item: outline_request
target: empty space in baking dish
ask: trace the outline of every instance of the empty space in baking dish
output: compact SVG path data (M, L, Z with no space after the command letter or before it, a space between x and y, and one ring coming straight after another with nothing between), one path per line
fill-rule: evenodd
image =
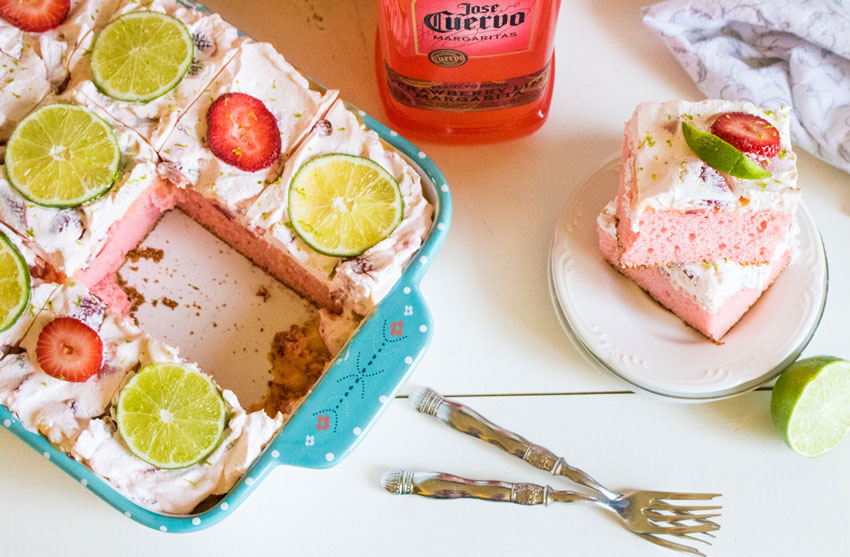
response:
M301 325L317 317L317 308L272 277L179 210L167 212L123 264L119 272L124 288L140 303L132 313L143 330L170 345L179 348L181 357L196 362L224 388L233 390L245 408L261 406L267 394L271 371L270 353L276 333L289 330L292 325Z

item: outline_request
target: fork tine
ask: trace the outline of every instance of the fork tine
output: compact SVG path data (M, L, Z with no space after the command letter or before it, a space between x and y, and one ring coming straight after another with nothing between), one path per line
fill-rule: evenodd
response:
M666 493L662 492L656 492L651 496L656 500L709 500L723 495L721 494L699 493L669 492Z
M660 534L669 534L674 535L699 533L717 530L721 527L720 526L710 521L705 521L706 523L695 525L658 526L663 530L656 533Z
M682 544L681 544L662 538L649 534L637 534L642 538L650 542L665 548L702 557L706 557L705 554L695 548Z
M644 515L651 520L658 522L679 522L691 520L705 523L708 519L722 516L719 513L698 515L686 514L666 514L656 513L648 510L643 512Z
M708 545L713 545L710 541L700 538L695 535L687 534L678 534L677 537L683 538L694 541L702 543Z
M676 512L695 511L700 511L717 510L722 508L722 506L709 506L687 505L676 505L662 501L653 501L652 506L652 510L664 510Z

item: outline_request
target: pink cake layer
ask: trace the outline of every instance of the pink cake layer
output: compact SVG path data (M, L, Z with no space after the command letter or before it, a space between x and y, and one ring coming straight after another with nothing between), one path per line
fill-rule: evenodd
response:
M161 179L147 189L130 207L124 217L110 227L107 242L88 267L78 272L74 278L84 284L115 311L126 316L131 307L131 302L116 280L116 273L124 262L128 252L137 246L154 226L162 213L177 206L189 216L269 273L303 296L325 309L339 313L343 310L341 301L317 278L305 273L296 262L236 222L230 212L218 206L211 200L192 190L173 186Z
M637 226L631 221L629 207L631 203L626 191L636 191L635 183L625 184L625 171L621 171L621 178L617 201L618 233L620 249L620 265L626 267L667 264L677 262L719 261L725 259L748 264L765 263L783 240L792 224L792 214L766 210L756 211L738 207L730 208L709 207L705 209L684 211L648 209L642 212ZM628 143L624 142L622 155L624 164L635 164L635 158L629 156ZM633 178L637 173L632 169L630 174Z
M194 220L206 228L261 268L301 295L321 307L337 313L342 313L342 303L340 297L336 296L317 278L307 273L297 262L254 234L239 223L229 211L192 189L174 188L178 207Z
M720 306L717 312L713 314L700 306L693 297L674 286L667 275L661 272L659 268L647 267L621 267L617 240L597 225L600 250L607 261L635 283L657 301L685 322L715 342L719 342L722 338L744 315L790 263L791 248L777 261L772 262L770 277L764 289L741 289Z
M88 267L77 272L73 277L90 288L108 276L115 273L125 261L127 253L138 245L153 227L162 213L174 207L175 203L171 188L165 181L157 180L136 199L122 218L117 221L109 228L107 241L102 249L92 260Z

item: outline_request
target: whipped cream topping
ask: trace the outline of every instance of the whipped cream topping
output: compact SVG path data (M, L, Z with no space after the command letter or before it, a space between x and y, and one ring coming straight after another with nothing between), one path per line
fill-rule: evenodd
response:
M69 101L86 107L111 124L118 140L121 157L117 179L111 188L100 198L76 208L64 209L55 209L38 206L27 201L16 192L7 181L4 173L0 178L0 217L26 239L26 243L39 255L68 276L87 266L92 256L99 252L108 239L108 229L124 216L134 201L157 180L156 165L157 156L151 147L135 132L121 125L80 93L79 88L74 88L59 97L50 97L43 104Z
M54 89L60 89L67 79L69 58L85 36L91 31L102 28L119 6L121 0L71 0L69 13L63 23L51 30L41 33L27 33L0 18L0 51L16 59L21 59L27 49L33 50L45 63L47 78Z
M241 204L256 197L267 185L279 178L286 157L327 110L338 94L333 89L324 93L311 89L308 80L301 75L269 43L258 43L247 40L214 81L181 117L160 151L162 159L161 172L178 185L194 187L197 191L235 213L243 212ZM255 172L245 172L218 159L206 146L207 123L206 114L211 104L224 93L241 92L258 98L275 117L281 134L281 157L268 168Z
M30 270L30 296L27 306L12 326L0 333L0 358L8 353L11 349L15 348L31 326L36 317L48 300L50 296L57 287L54 283L46 282L40 278L45 271L43 262L38 259L32 250L28 248L20 237L12 230L0 223L0 231L19 250Z
M431 224L433 208L423 196L421 178L414 168L397 152L386 147L376 133L362 126L355 115L339 99L314 128L286 163L281 179L268 186L249 208L247 214L249 227L262 231L267 241L294 259L344 300L347 308L362 316L367 314L386 294L401 274L403 267L419 247ZM289 183L302 164L318 155L340 153L365 157L377 162L394 177L399 185L404 201L404 213L402 221L391 235L356 258L344 259L321 255L305 245L288 226L288 195Z
M57 288L36 317L20 344L23 353L8 356L0 362L0 402L16 414L26 428L42 434L64 451L69 451L77 436L87 425L89 420L103 415L111 401L131 370L158 361L177 361L177 351L149 337L133 324L116 315L81 285L72 283ZM72 317L80 320L96 331L104 344L102 369L94 376L83 383L68 382L51 376L43 371L36 357L36 348L40 333L47 324L57 317Z
M181 362L177 350L150 337L133 324L115 314L78 283L59 287L38 314L20 345L23 352L8 355L0 361L0 403L15 413L26 428L43 435L52 443L89 467L131 500L156 511L187 514L208 495L226 493L244 473L282 425L282 416L271 419L263 411L247 414L231 391L223 391L229 418L223 442L204 462L192 467L175 471L159 470L136 458L121 440L110 411L121 388L136 369L158 362ZM39 334L49 322L62 315L79 319L98 332L104 346L102 368L95 376L82 383L67 382L47 375L34 357Z
M750 103L719 100L706 100L698 102L673 101L660 103L646 103L639 105L626 127L625 141L624 182L626 197L630 203L627 211L632 229L637 230L641 213L647 210L667 210L688 211L716 207L754 211L768 210L794 214L801 194L797 186L796 156L792 149L790 135L790 109L786 107L777 111L763 111ZM759 180L747 180L720 173L709 167L690 150L681 131L682 121L686 122L707 133L718 116L728 112L743 112L759 116L774 125L779 132L781 144L779 155L762 163L773 176Z
M222 393L226 404L229 418L222 441L216 450L201 462L188 468L173 470L157 469L135 457L122 442L113 418L107 417L91 421L88 426L79 436L71 451L72 457L82 461L123 495L136 503L153 511L177 514L188 514L208 496L227 493L250 467L282 425L282 414L273 419L261 411L246 413L232 392L225 389Z
M199 96L225 65L236 53L243 39L239 37L238 30L215 14L208 14L185 7L173 0L132 0L125 2L112 19L131 12L146 10L160 12L174 17L184 23L195 44L193 63L187 73L174 89L162 96L146 103L125 102L113 99L100 92L91 79L90 52L96 33L89 33L72 55L69 64L72 76L71 85L79 85L80 91L124 125L134 130L147 140L158 151L180 117Z
M18 122L26 116L36 104L40 102L50 91L50 86L47 80L44 62L40 59L30 47L25 47L17 60L0 52L0 145L0 161L5 150L5 144Z
M693 298L701 308L714 315L729 299L742 290L763 290L767 287L775 265L780 263L785 255L793 250L797 243L796 239L799 229L795 221L785 238L777 247L767 263L754 265L745 265L726 260L714 262L673 264L653 268L659 273L663 274L672 286ZM617 238L615 202L611 201L598 216L597 223L604 233L615 239Z

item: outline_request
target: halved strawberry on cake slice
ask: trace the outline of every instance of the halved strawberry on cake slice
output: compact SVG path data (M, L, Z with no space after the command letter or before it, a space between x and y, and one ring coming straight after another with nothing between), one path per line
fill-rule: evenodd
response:
M620 263L615 206L613 200L603 210L597 219L597 230L600 250L607 261L661 304L689 325L715 342L719 342L770 286L791 261L796 244L797 226L792 226L766 262L761 264L745 265L729 261L693 263L672 263L668 265L641 267L622 267Z
M246 206L270 184L280 177L284 162L303 138L326 112L337 96L337 90L322 91L315 88L284 59L270 44L247 41L203 93L181 117L159 152L163 161L159 167L161 174L186 191L187 196L202 196L230 215L244 213Z
M25 427L42 434L67 453L89 420L103 415L130 370L153 359L176 359L176 351L149 338L135 327L116 315L79 283L72 283L55 289L20 344L21 350L0 360L0 403L15 413Z
M676 101L640 104L626 127L622 151L623 165L617 201L618 237L620 248L620 265L624 267L662 265L670 263L730 260L745 264L767 263L791 228L800 196L797 184L796 157L791 147L789 110L764 111L749 103L718 100L697 102Z
M44 61L47 78L55 91L61 92L68 80L70 59L77 47L88 34L103 27L120 5L120 0L0 0L0 52L20 61L28 50Z
M152 338L127 319L121 317L80 284L71 282L56 289L25 335L17 352L0 360L0 403L13 412L25 428L43 435L59 449L87 465L98 475L136 503L160 512L187 513L211 494L226 493L250 466L282 425L282 416L269 417L263 410L247 413L231 391L220 389L227 414L226 426L219 444L203 461L179 470L163 470L142 460L129 450L116 424L114 408L120 392L139 369L155 364L175 364L200 374L196 365L181 360L176 349Z

